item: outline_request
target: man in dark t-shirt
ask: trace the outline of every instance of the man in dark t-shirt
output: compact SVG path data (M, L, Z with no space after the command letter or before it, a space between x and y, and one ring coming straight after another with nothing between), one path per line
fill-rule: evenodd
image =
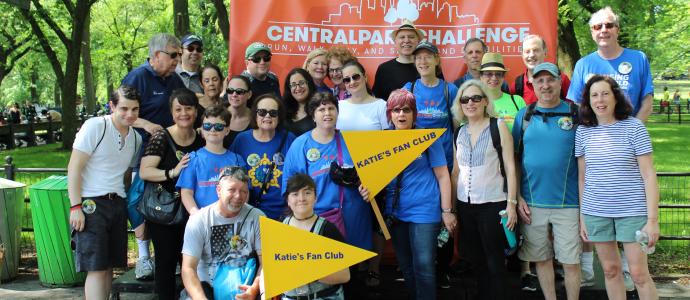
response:
M403 87L405 83L414 81L419 76L414 64L413 51L421 40L425 38L425 34L411 23L405 22L396 30L391 33L391 37L394 41L396 50L398 55L397 57L381 64L377 69L373 89L373 94L378 98L386 100L392 91Z

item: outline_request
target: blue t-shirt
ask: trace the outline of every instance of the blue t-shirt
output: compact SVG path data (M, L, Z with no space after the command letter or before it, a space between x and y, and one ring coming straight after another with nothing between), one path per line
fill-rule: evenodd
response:
M281 195L281 189L283 170L285 155L295 138L293 134L283 130L278 130L272 140L268 142L261 142L256 140L253 136L253 130L248 130L238 134L229 148L230 151L239 154L245 161L247 165L247 172L250 178L250 204L262 210L271 219L278 220L283 216L286 211L286 203L284 199ZM262 187L265 181L267 181L267 190L265 194L262 191ZM282 148L278 149L283 138L285 139ZM273 163L275 166L269 175Z
M393 215L402 221L421 224L426 223L437 223L441 221L440 190L433 168L447 165L441 143L437 140L426 150L422 153L403 170L402 180L400 186L400 197ZM395 198L395 192L397 180L397 175L386 187L386 213L391 214Z
M522 137L523 151L521 161L522 169L521 194L529 206L544 208L575 208L579 207L578 194L578 168L574 153L575 133L576 129L571 116L554 116L546 117L536 112L570 113L570 106L566 101L562 101L556 108L547 108L535 107L535 111ZM528 107L524 107L517 113L512 131L516 151L519 150L522 129L523 117Z
M364 202L361 196L356 188L341 187L332 180L329 173L331 161L337 161L337 146L336 139L340 140L342 153L343 167L354 167L352 159L341 134L338 132L333 140L327 144L322 144L312 139L312 131L308 131L295 139L286 156L283 172L283 182L281 189L284 194L288 179L296 173L305 173L312 177L316 184L317 199L314 209L317 214L322 214L326 211L340 207L340 191L343 190L343 205L342 210L346 233L346 243L365 249L372 249L372 224L370 204Z
M159 76L152 68L148 60L145 63L129 72L121 82L123 84L129 85L137 89L141 97L139 114L139 118L144 119L156 124L160 125L165 128L173 125L172 115L169 106L169 99L173 90L179 88L184 88L185 86L181 79L174 73L165 78Z
M450 110L450 106L458 91L457 87L451 83L447 84L449 99L445 99L445 82L441 78L435 87L426 87L419 79L416 80L413 92L416 98L417 114L416 123L417 128L445 128L447 129L439 139L444 150L446 162L449 170L452 170L453 164L453 146L452 135L453 133ZM411 90L411 83L407 83L403 88L407 90Z
M653 93L653 89L652 77L649 63L645 54L641 51L623 48L623 51L619 57L611 60L606 60L600 57L598 53L594 52L578 60L574 69L567 98L573 100L578 103L582 102L582 97L586 83L595 74L612 77L625 92L633 107L633 115L637 115L640 109L642 100L645 96Z
M210 152L204 147L190 154L189 164L182 171L177 182L176 187L180 189L190 189L194 191L194 200L199 209L216 202L218 199L216 188L221 170L225 167L236 166L246 167L246 165L239 155L228 150L223 154L215 154Z
M576 157L584 156L585 162L585 186L583 191L581 212L584 214L603 217L614 217L647 216L647 202L644 183L637 159L640 156L652 153L652 145L651 140L643 123L636 118L630 117L611 124L591 127L579 126L576 133L575 152Z

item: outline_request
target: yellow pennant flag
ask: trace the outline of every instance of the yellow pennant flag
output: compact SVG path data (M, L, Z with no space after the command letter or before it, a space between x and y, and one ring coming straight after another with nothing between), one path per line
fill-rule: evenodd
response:
M370 258L377 254L340 242L264 217L260 217L261 252L263 269L264 297L269 298L319 279Z
M408 130L360 131L342 131L343 136L362 184L369 190L371 199L377 194L415 159L437 140L447 129L414 129ZM390 235L375 201L370 201L371 205L385 238L389 239Z

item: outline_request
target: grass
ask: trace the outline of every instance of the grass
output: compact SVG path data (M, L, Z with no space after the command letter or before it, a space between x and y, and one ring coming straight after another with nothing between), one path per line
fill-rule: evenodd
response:
M17 148L10 150L0 151L0 155L4 160L4 156L11 155L14 163L17 167L36 168L66 168L71 152L61 148L62 144L57 142L56 144L44 145L34 147L22 148Z

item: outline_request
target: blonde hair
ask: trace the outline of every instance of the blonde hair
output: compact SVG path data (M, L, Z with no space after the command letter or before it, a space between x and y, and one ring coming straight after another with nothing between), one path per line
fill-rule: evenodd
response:
M453 116L453 121L454 127L458 127L461 124L467 122L467 118L464 114L462 110L461 105L459 101L464 92L470 87L473 86L477 87L488 101L484 113L485 117L496 117L494 104L493 102L497 99L491 99L488 92L488 88L481 81L474 79L464 82L460 87L455 98L452 103L451 112Z
M326 56L328 52L328 51L322 48L318 48L310 52L307 56L303 65L303 69L308 70L307 67L311 61L317 57L322 56Z

